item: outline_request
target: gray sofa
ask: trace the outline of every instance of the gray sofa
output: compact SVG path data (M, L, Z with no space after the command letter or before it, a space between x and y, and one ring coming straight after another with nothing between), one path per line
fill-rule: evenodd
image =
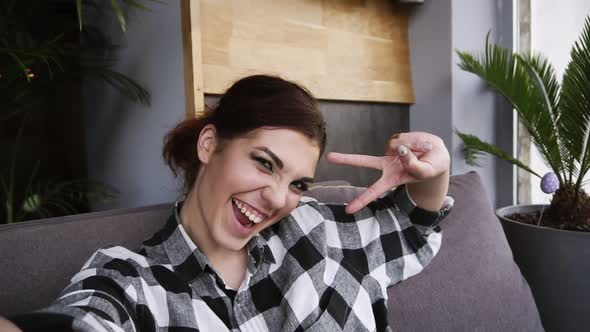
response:
M455 200L455 207L441 224L443 239L441 250L431 264L421 273L389 289L389 321L394 331L543 331L540 318L528 285L514 262L500 223L494 215L477 173L471 172L451 178L450 194ZM96 249L111 244L134 248L163 225L171 211L170 203L153 206L87 214L0 226L0 315L7 316L40 308L50 303ZM359 192L359 187L316 187L307 194L325 201L340 202L349 200Z

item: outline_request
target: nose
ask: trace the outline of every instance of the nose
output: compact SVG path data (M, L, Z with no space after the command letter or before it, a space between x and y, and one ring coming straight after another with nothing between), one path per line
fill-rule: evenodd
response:
M286 205L288 192L288 186L280 183L273 183L263 189L262 193L262 197L267 204L270 209L274 210L278 210L282 208Z

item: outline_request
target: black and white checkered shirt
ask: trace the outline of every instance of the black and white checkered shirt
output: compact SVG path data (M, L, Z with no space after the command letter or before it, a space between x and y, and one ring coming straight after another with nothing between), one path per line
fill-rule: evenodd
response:
M246 277L238 291L227 288L206 257L191 240L179 222L178 207L163 229L147 240L137 252L116 246L98 250L72 279L70 284L52 305L27 317L62 317L76 330L91 331L305 331L379 331L390 330L387 319L387 288L420 272L433 258L440 248L442 233L437 225L452 207L451 198L437 214L415 207L403 186L353 215L346 215L343 204L325 204L304 196L298 206L289 216L257 235L248 243L249 259Z

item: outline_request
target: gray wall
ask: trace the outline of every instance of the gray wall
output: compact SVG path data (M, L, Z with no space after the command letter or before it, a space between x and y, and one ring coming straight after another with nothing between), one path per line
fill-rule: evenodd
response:
M327 143L326 152L332 151L336 152L375 155L383 155L387 140L395 133L409 131L408 105L325 101L321 101L320 106L327 123ZM380 176L381 172L371 169L329 164L323 159L318 166L316 178L323 180L335 180L342 179L358 186L368 186L375 182Z
M472 169L464 164L459 141L453 134L453 128L477 134L484 139L511 147L512 125L499 109L503 105L475 76L459 71L453 49L482 49L486 32L492 29L494 38L511 44L511 8L501 7L509 1L493 0L427 0L424 4L413 7L410 22L410 39L413 80L417 101L408 111L408 106L371 103L320 102L328 123L328 151L380 154L388 137L398 131L416 130L432 132L444 139L452 155L452 172L456 174ZM87 130L87 152L90 176L116 186L121 190L120 199L97 208L101 209L138 206L170 201L176 198L178 185L161 159L162 136L177 122L183 118L184 107L182 51L179 8L174 0L166 5L154 4L152 12L139 12L131 18L126 36L119 33L115 20L100 22L121 37L122 47L118 53L118 69L144 84L152 94L152 106L135 105L97 82L86 82L84 86ZM507 171L489 158L485 167L477 169L483 177L492 202L501 205L513 198L504 194L512 176L511 167ZM378 176L378 172L328 165L322 161L318 168L317 178L321 180L344 178L357 185L368 185ZM207 97L207 103L214 103L215 97Z
M87 81L84 85L88 171L89 176L115 186L121 191L118 200L96 207L100 209L141 206L174 200L177 195L177 186L170 172L164 164L161 155L163 135L184 117L184 104L183 65L179 7L174 0L165 5L156 3L150 4L151 11L134 12L128 23L128 29L126 34L121 33L117 23L110 16L99 23L101 27L109 29L116 42L120 43L121 47L116 54L119 60L116 64L116 69L128 75L139 82L152 93L151 107L135 104L100 82Z
M435 133L444 139L451 154L451 169L453 174L459 174L473 169L481 174L493 205L499 206L512 204L513 198L512 184L514 180L514 170L507 164L484 156L482 168L474 168L465 164L460 139L453 133L454 129L477 135L482 139L499 145L508 151L512 151L512 111L505 102L489 90L481 80L474 75L461 71L457 65L458 59L455 50L479 51L484 49L486 32L491 31L491 41L512 48L512 1L498 0L431 0L412 11L410 22L410 46L414 87L417 101L410 109L410 129L416 131L427 131Z

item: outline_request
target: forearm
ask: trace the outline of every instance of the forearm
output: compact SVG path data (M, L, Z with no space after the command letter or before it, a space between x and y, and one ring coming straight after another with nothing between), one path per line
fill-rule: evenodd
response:
M425 181L407 184L408 193L417 206L425 210L433 211L437 211L441 209L448 192L449 182L449 170L447 169L444 173L434 178Z
M22 330L20 329L15 325L11 322L7 320L0 316L0 331L7 332L22 332Z

